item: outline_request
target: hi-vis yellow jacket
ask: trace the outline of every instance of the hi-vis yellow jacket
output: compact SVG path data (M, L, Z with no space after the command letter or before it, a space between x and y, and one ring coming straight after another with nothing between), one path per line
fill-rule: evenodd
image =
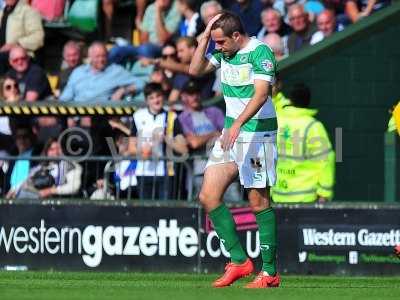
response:
M396 131L396 128L400 136L400 100L394 107L391 118L390 119L388 125L388 132Z
M279 128L277 140L278 147L277 180L275 185L271 190L273 201L281 203L300 202L312 202L316 200L320 197L331 199L333 195L333 189L335 181L335 154L326 131L322 123L313 117L317 112L317 110L287 106L279 112Z
M272 97L272 101L274 105L276 111L278 122L278 126L279 124L279 117L282 110L287 106L291 104L291 101L287 98L285 96L282 92L278 92L277 94Z

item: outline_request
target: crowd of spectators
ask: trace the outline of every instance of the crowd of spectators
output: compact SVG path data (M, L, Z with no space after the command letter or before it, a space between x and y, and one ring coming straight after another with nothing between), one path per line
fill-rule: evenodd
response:
M232 11L239 15L248 34L262 40L273 50L278 61L283 59L302 49L314 45L389 4L390 0L270 0L205 1L187 0L136 0L135 15L133 27L140 31L140 43L134 45L127 41L110 44L114 33L112 24L117 12L118 0L98 0L102 13L102 41L72 40L66 42L60 55L60 70L55 80L50 78L36 56L45 43L44 12L52 1L0 0L0 51L1 101L12 103L20 101L48 101L91 103L105 103L109 101L130 101L143 107L127 118L81 117L71 116L67 118L43 117L33 118L0 117L0 156L19 156L17 161L0 161L0 194L9 197L27 196L44 198L57 195L77 195L83 191L94 198L114 197L110 191L141 198L157 198L164 199L175 197L179 188L170 180L179 175L187 187L191 183L197 193L201 180L207 145L220 135L223 125L223 113L218 107L204 107L203 101L221 94L218 73L196 78L189 75L189 64L203 30L210 19L224 9ZM64 130L74 127L87 133L94 142L91 149L92 155L113 155L106 137L112 137L119 155L135 155L141 158L136 161L118 161L108 179L104 172L106 161L100 164L88 161L85 165L63 161L40 163L29 161L29 157L41 154L47 157L56 157L64 146L56 140ZM168 148L173 155L195 155L190 168L184 169L160 158L167 156ZM49 187L37 189L33 182L37 173L52 175L55 179ZM234 184L227 195L234 201L240 198L239 186ZM211 41L206 52L211 53L216 45ZM110 190L104 192L105 182ZM71 174L82 179L72 179ZM150 162L149 157L159 159Z

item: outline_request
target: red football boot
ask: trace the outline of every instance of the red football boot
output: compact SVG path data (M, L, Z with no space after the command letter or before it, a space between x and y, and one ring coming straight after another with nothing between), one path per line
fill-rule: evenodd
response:
M230 285L237 280L241 278L245 277L249 275L253 272L254 268L252 261L248 258L244 263L240 264L236 264L232 263L227 264L225 268L225 272L222 277L221 277L214 281L213 286L217 288L229 286Z
M272 276L266 275L262 270L256 277L253 281L246 285L246 288L269 288L278 287L280 283L280 278L278 274L274 275L276 276Z

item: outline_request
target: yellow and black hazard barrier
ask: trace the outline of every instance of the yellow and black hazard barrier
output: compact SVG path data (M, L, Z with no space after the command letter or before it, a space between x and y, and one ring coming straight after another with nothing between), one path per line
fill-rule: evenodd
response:
M136 106L118 103L106 104L99 104L87 105L44 102L27 103L21 102L23 103L9 104L4 103L0 104L0 115L17 116L121 116L132 115L136 109Z

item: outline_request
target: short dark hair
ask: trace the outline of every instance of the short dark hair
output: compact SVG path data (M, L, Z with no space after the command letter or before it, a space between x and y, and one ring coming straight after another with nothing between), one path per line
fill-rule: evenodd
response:
M143 91L146 98L151 94L153 93L157 93L164 94L162 87L162 85L158 83L150 82L151 83L147 83L144 88L144 91Z
M191 95L195 94L199 94L201 93L201 89L199 84L198 81L194 80L195 79L191 79L187 82L186 82L181 91L183 93L185 93Z
M47 156L48 155L47 153L53 143L58 142L58 138L54 137L51 137L47 139L43 148L42 153L43 156Z
M223 11L222 14L218 20L217 19L213 25L212 24L211 30L215 30L216 29L221 28L225 36L231 37L232 36L234 32L238 32L241 34L246 34L244 27L241 21L239 16L231 12L227 11Z
M306 108L309 107L311 100L311 93L309 88L303 83L296 83L292 88L290 94L290 99L293 105L296 107Z

